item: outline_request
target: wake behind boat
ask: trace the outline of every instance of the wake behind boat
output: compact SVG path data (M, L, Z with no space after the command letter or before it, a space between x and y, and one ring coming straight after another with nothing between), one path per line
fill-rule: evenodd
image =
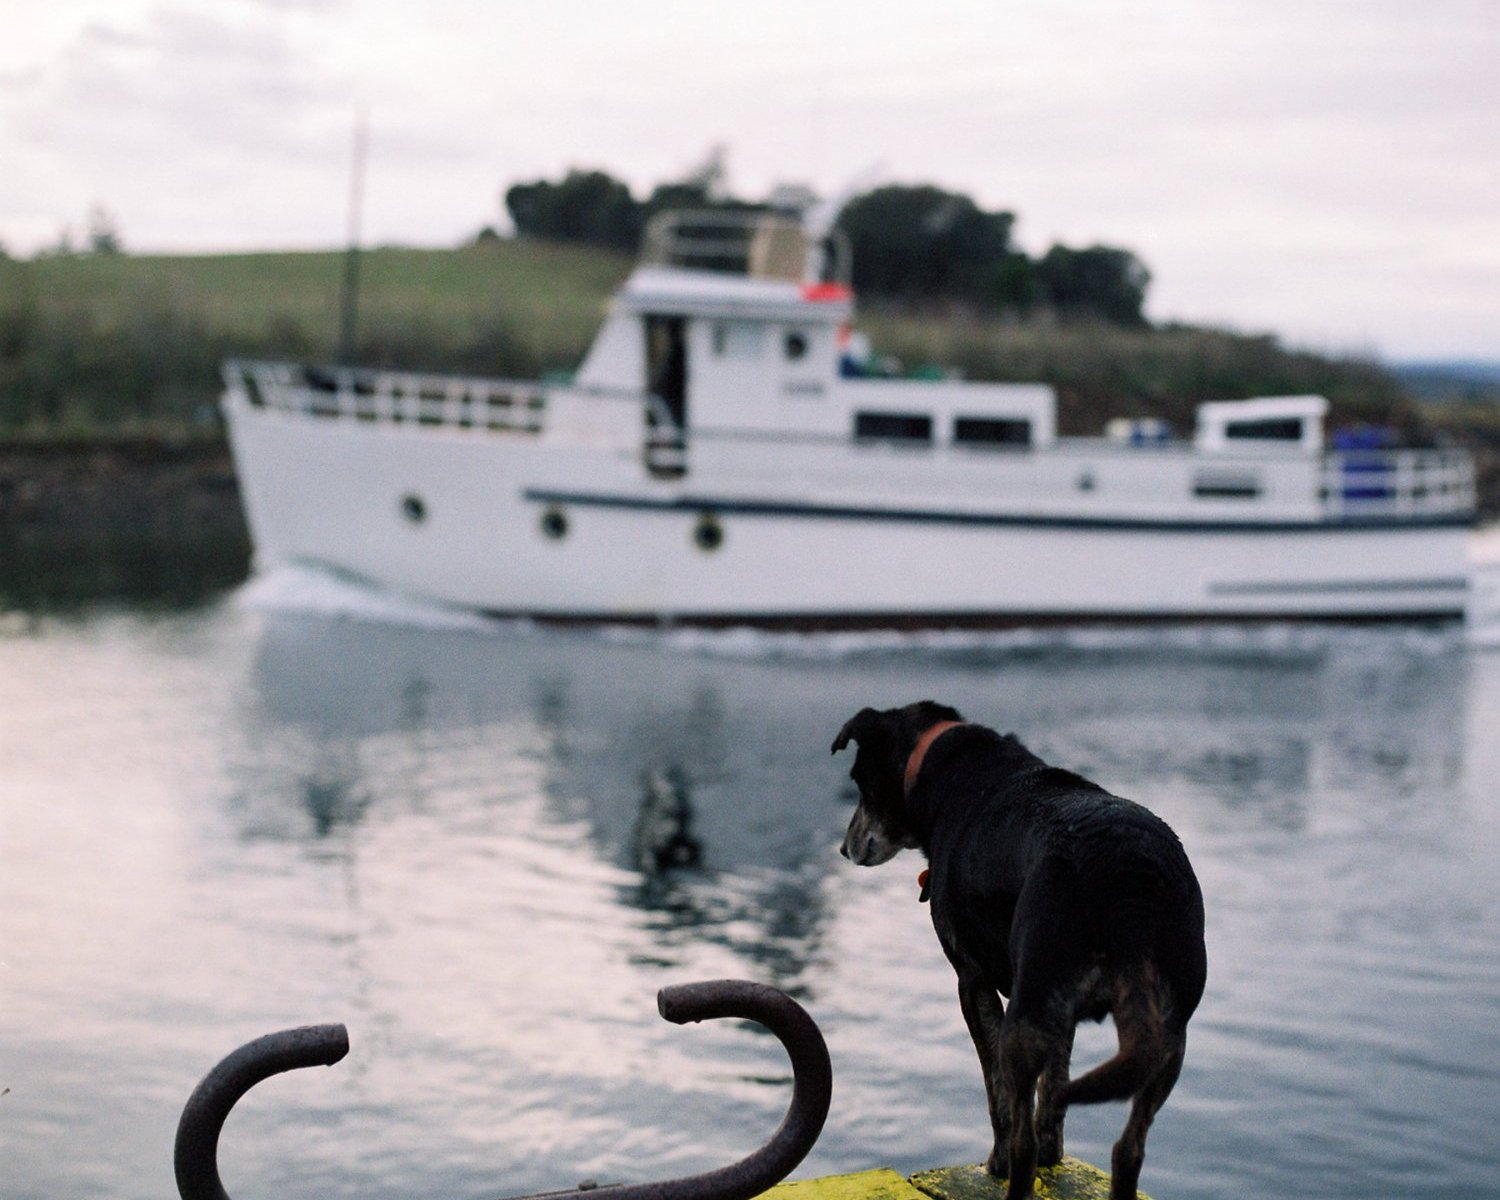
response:
M1174 440L1155 422L1114 422L1104 438L1059 438L1054 393L1047 385L883 378L856 349L847 254L838 242L768 214L659 217L580 370L565 384L238 361L226 363L224 409L259 565L307 563L420 597L494 614L553 620L815 627L992 626L1051 620L1460 618L1466 598L1466 546L1474 509L1474 467L1467 453L1325 438L1326 399L1303 395L1201 404L1191 440Z

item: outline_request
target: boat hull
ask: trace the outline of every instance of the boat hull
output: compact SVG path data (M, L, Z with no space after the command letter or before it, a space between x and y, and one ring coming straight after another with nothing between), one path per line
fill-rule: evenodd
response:
M535 438L480 435L473 431L322 420L246 405L230 411L230 432L259 563L308 563L427 599L501 615L549 620L817 627L1001 626L1051 621L1310 619L1341 620L1456 619L1464 613L1467 528L1459 520L1245 521L1017 511L1014 507L934 502L916 492L867 504L805 489L750 493L727 475L658 480L645 476L639 455L609 444L552 451Z

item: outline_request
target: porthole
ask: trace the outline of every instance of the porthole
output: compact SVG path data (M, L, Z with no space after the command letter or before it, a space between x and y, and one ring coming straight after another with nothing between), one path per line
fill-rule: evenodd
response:
M786 333L784 341L784 351L786 358L790 361L798 361L806 355L808 348L808 340L806 334L798 330L791 330Z
M1095 490L1096 484L1096 480L1092 471L1085 470L1078 475L1076 479L1076 489L1082 492L1091 492Z
M725 534L722 526L713 513L703 513L694 526L692 536L694 544L704 552L715 552L723 543Z
M540 527L543 534L550 540L559 541L566 537L569 529L569 523L566 513L560 508L554 506L546 509L540 519Z
M422 524L427 516L427 506L421 497L415 494L407 494L400 500L400 511L407 521L414 525Z

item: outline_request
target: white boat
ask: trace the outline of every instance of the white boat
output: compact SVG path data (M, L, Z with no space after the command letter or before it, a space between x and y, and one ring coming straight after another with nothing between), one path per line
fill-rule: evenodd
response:
M259 565L308 563L400 592L494 614L552 620L814 627L977 626L1102 619L1458 619L1466 599L1465 547L1474 509L1474 465L1464 452L1443 449L1331 448L1323 427L1328 402L1314 395L1202 403L1190 438L1175 441L1149 422L1115 423L1103 438L1060 438L1050 386L877 377L852 356L846 255L787 221L760 216L726 227L695 217L660 221L572 381L546 383L241 361L226 363L224 409Z

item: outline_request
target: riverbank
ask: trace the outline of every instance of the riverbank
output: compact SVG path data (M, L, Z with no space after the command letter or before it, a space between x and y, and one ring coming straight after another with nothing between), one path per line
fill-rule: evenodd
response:
M0 528L45 527L53 531L112 531L122 525L165 524L181 526L242 526L235 472L226 441L220 436L187 437L157 434L125 435L17 440L0 443Z
M248 575L251 549L228 445L220 437L145 435L0 443L0 600L31 610L66 608L100 599L123 599L174 606L197 601L240 582Z

